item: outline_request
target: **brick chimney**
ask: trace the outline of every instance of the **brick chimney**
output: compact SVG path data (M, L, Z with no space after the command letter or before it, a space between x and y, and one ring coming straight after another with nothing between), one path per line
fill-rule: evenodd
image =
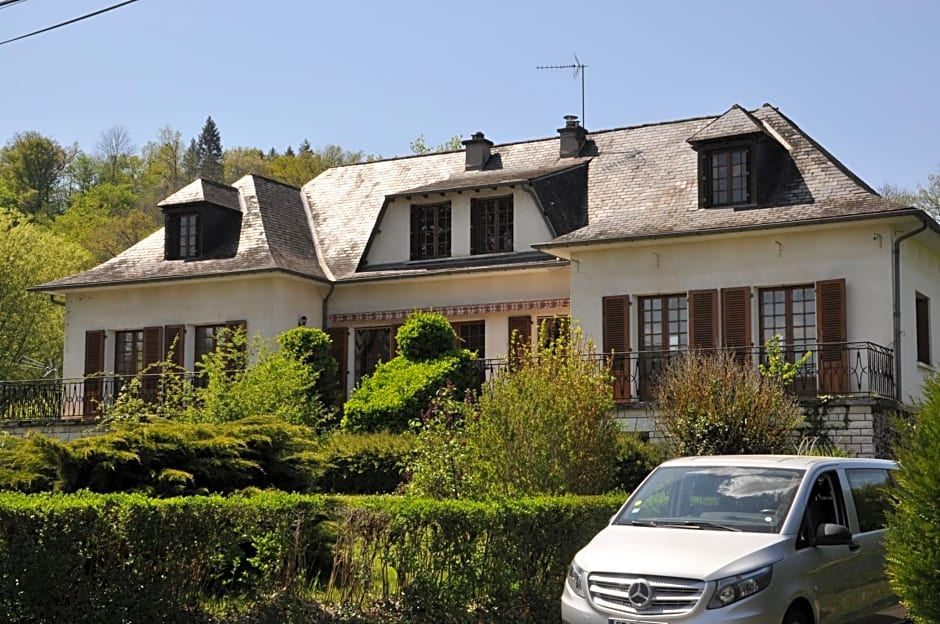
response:
M575 115L564 115L565 127L557 129L560 136L560 158L567 158L579 156L586 140L587 131L583 128Z
M466 159L465 170L482 170L491 156L491 149L494 144L485 137L483 132L478 131L472 135L470 139L462 141L466 151Z

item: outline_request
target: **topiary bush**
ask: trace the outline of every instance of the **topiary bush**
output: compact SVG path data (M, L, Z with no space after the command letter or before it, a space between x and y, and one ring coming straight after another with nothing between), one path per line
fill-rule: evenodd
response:
M453 328L445 317L439 313L416 311L410 315L399 329L396 335L396 340L399 353L406 359L417 362L430 360L442 357L453 351L457 343L457 337Z
M667 459L667 453L664 445L643 440L633 432L620 432L617 437L617 455L615 463L615 479L616 487L628 493L633 491L639 484L654 468Z
M781 380L774 376L763 376L752 367L736 362L731 352L706 353L694 352L673 356L657 381L658 412L656 424L670 453L677 456L698 455L779 453L793 450L792 433L803 420L802 412L795 397L785 391Z
M888 530L886 535L887 571L893 589L907 609L912 620L919 624L940 622L940 593L936 590L940 582L940 524L936 521L940 514L940 472L937 468L940 463L940 377L934 375L926 381L924 388L924 402L910 421L896 420L899 437L893 452L901 468L897 473L894 505L888 519Z
M427 406L438 389L452 383L456 392L461 395L476 382L476 373L473 367L474 358L470 350L450 350L448 355L431 360L415 361L399 356L377 366L373 374L362 380L345 405L341 429L352 432L371 432L386 431L398 433L407 431L410 421L418 417Z
M321 440L319 448L311 455L313 470L311 489L316 492L350 494L384 494L396 492L401 486L405 464L414 447L414 439L412 435L381 433L355 434L335 432Z

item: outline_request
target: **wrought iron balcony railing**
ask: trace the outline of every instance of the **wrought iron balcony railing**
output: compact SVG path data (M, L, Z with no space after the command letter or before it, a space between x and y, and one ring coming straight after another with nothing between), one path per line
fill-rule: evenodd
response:
M796 352L785 347L783 353L788 361L797 361L805 349L811 352L811 356L800 370L790 389L802 398L829 395L891 398L895 396L893 350L876 344L866 342L809 344ZM131 378L113 375L77 379L46 379L22 381L0 381L0 420L12 421L95 419L103 415ZM598 365L609 366L614 380L614 399L622 403L653 401L655 396L656 380L671 360L688 351L655 351L592 356ZM141 377L139 397L147 402L159 402L166 376L159 374L148 374ZM480 383L494 375L512 370L518 361L504 359L477 359ZM756 367L767 359L764 348L735 349L734 356L744 364ZM200 378L191 373L181 376L174 374L176 381L185 384L199 383Z

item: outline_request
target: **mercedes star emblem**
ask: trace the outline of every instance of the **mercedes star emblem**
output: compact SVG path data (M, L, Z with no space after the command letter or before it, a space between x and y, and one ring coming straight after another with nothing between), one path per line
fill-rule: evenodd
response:
M644 579L638 579L629 586L627 593L627 597L630 603L634 608L639 609L645 608L651 604L653 597L653 592L649 582Z

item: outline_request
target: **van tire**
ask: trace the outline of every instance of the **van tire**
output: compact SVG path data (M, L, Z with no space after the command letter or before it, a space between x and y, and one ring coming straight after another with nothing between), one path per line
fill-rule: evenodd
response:
M807 614L805 609L797 605L792 605L783 617L782 624L815 624L812 616Z

